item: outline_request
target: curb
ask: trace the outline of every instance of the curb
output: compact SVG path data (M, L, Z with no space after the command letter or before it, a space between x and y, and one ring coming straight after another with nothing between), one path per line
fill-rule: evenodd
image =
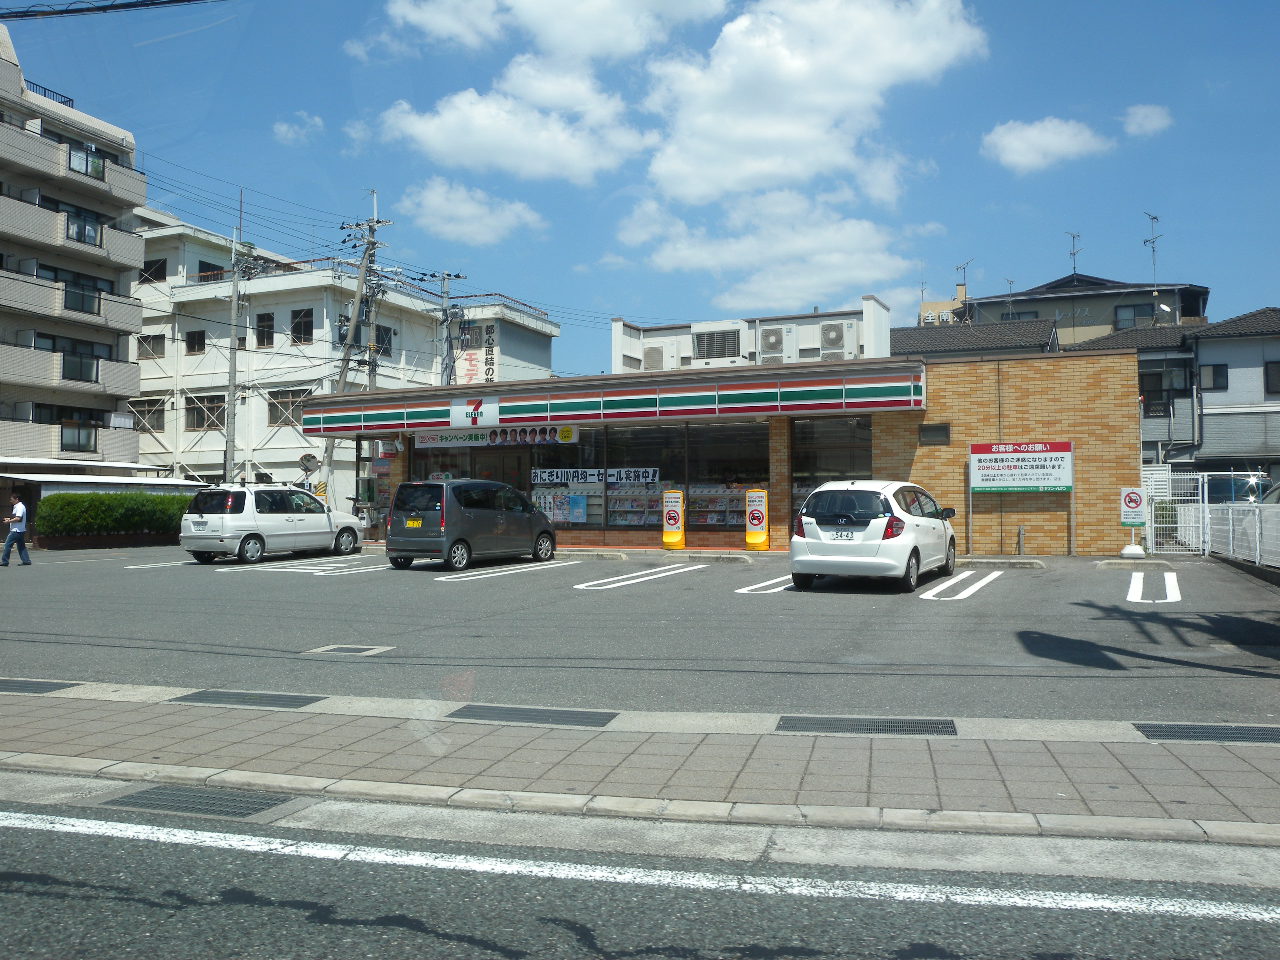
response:
M703 823L1056 837L1204 842L1228 845L1280 847L1280 824L1249 822L1102 816L746 803L538 793L338 779L28 753L0 756L0 769L102 777L108 779L231 788L317 797L476 809Z

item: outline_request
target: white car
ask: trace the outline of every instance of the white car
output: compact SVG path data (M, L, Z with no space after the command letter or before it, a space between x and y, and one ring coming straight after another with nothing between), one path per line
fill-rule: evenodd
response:
M200 563L210 563L219 556L235 555L244 563L258 563L267 553L321 551L344 555L359 551L364 526L359 517L332 509L307 491L285 484L246 484L206 488L197 492L188 506L181 521L180 545Z
M809 590L817 576L897 578L904 592L915 590L921 572L936 569L949 576L955 569L956 545L950 519L956 515L953 508L941 508L925 490L911 483L868 480L826 482L811 493L796 516L790 547L790 565L793 584L797 590Z

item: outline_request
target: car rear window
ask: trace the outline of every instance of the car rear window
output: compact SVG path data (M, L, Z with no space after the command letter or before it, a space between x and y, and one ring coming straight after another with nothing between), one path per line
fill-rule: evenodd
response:
M857 490L829 490L814 492L805 503L803 513L820 521L825 517L842 516L849 517L855 520L869 520L892 515L889 505L879 493L873 491Z
M418 512L439 511L441 507L443 488L440 484L403 484L398 487L393 510L397 512Z
M238 514L244 511L246 496L245 491L205 490L197 493L193 498L186 511L190 514L210 514L217 515Z

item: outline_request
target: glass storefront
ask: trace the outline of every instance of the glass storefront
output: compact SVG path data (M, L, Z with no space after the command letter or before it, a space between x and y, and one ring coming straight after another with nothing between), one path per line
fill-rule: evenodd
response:
M871 417L840 418L834 417L792 421L792 502L798 506L811 491L823 483L835 480L871 479L872 475Z

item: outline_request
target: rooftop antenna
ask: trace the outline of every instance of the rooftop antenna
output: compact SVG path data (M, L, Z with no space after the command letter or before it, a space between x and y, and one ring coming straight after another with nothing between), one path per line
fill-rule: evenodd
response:
M970 259L959 265L954 268L957 271L961 273L961 284L967 286L967 266L972 263L974 258L970 258Z
M1072 273L1074 276L1077 272L1077 256L1083 249L1078 247L1078 241L1081 235L1078 233L1067 231L1065 234L1072 238L1072 248L1069 253L1072 261Z
M1155 233L1155 225L1159 221L1159 217L1148 212L1144 212L1150 221L1152 235L1143 241L1144 245L1148 245L1151 249L1153 272L1153 288L1157 283L1157 273L1156 269L1157 259L1157 241L1163 236ZM1158 294L1157 290L1153 289L1153 296Z
M1003 319L1010 320L1016 319L1013 315L1013 304L1012 297L1014 281L1012 279L1006 278L1006 282L1009 288L1007 301L1006 302L1006 317Z

